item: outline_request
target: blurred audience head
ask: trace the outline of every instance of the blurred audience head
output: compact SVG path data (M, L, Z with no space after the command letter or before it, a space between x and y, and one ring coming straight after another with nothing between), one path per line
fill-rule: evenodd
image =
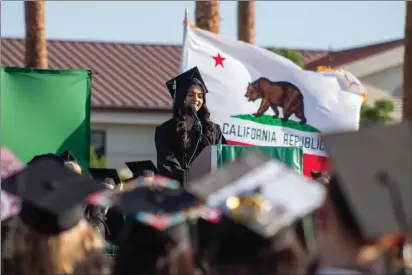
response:
M274 236L269 238L264 238L246 227L236 223L229 218L223 216L221 221L214 232L216 235L212 245L206 256L213 274L307 274L311 267L312 263L311 258L302 246L293 227L284 228Z
M358 269L357 262L357 257L359 250L364 243L348 203L342 192L341 188L336 177L325 172L313 174L315 180L326 187L328 191L327 197L323 206L315 212L315 229L316 243L319 254L319 264L327 266L338 266L343 268Z
M54 235L49 235L38 233L32 230L23 223L18 216L13 221L11 228L5 243L5 248L14 261L18 262L18 266L21 270L23 274L32 274L36 275L47 274L73 274L77 265L85 261L90 253L95 250L102 250L104 247L104 243L100 236L95 229L90 226L87 221L83 219L74 227L64 232Z

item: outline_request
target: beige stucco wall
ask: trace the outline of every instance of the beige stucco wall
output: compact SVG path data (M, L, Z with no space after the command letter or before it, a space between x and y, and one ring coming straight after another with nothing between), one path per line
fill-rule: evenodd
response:
M152 160L156 165L156 152L154 142L154 137L155 125L143 125L121 124L106 124L92 123L92 130L102 130L106 132L106 148L107 166L111 168L124 168L127 161L148 160L146 159Z
M399 97L392 97L393 91L403 83L403 67L404 47L402 46L396 48L359 60L341 66L355 75L362 83L368 92L368 99L366 103L372 105L377 100L383 98L387 98L393 101L395 109L391 117L396 121L401 120L402 114L402 99Z
M394 112L392 113L392 117L394 121L400 121L402 118L402 101L401 97L391 96L395 90L403 81L403 65L399 65L391 68L388 68L363 77L359 79L365 87L368 92L368 98L366 104L373 105L375 101L382 98L386 98L392 100L394 107Z
M401 65L390 68L381 71L361 78L362 83L374 86L391 94L403 81L403 69L402 65Z
M156 166L156 153L154 141L154 137L155 127L167 120L171 118L171 113L164 113L126 112L108 112L92 110L91 119L91 130L101 130L106 132L106 142L105 146L106 150L107 164L107 168L126 168L124 163L129 161L152 160Z

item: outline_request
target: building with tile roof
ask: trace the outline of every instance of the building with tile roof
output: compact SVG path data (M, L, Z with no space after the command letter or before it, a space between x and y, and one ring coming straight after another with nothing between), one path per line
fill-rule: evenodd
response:
M108 157L108 166L118 168L123 167L123 162L141 159L150 159L155 161L155 150L153 140L155 126L170 118L172 101L164 83L168 79L178 74L181 50L181 45L162 45L119 43L75 41L48 40L48 47L49 69L67 69L90 68L94 73L92 85L92 141L98 149ZM396 109L394 115L395 119L400 119L401 111L403 51L403 40L397 40L339 51L305 50L296 50L301 54L306 68L314 71L317 66L334 66L346 69L358 77L365 86L369 93L368 103L372 104L374 100L381 98L388 98L394 100ZM1 66L24 66L24 39L1 38Z

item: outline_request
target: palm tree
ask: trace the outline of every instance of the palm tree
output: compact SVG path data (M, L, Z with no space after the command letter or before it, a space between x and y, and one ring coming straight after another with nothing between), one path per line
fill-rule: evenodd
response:
M218 34L220 30L220 23L219 4L219 0L213 0L201 1L197 0L196 3L196 26L202 29Z
M48 67L47 50L47 44L45 36L45 0L37 0L35 1L25 1L25 26L26 30L25 49L25 66L31 68L38 68L45 69Z
M404 51L404 74L403 81L404 85L403 100L403 119L406 120L412 121L412 61L412 1L406 1L406 17L405 28Z
M248 1L238 1L238 40L244 41L251 44L255 44L255 2L252 0Z

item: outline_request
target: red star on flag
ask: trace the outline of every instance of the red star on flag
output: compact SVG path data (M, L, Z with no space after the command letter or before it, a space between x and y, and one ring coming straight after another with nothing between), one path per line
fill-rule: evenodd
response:
M215 67L218 67L216 66L221 65L224 69L223 61L227 58L222 57L219 52L217 55L218 56L213 56L213 58L215 61Z

